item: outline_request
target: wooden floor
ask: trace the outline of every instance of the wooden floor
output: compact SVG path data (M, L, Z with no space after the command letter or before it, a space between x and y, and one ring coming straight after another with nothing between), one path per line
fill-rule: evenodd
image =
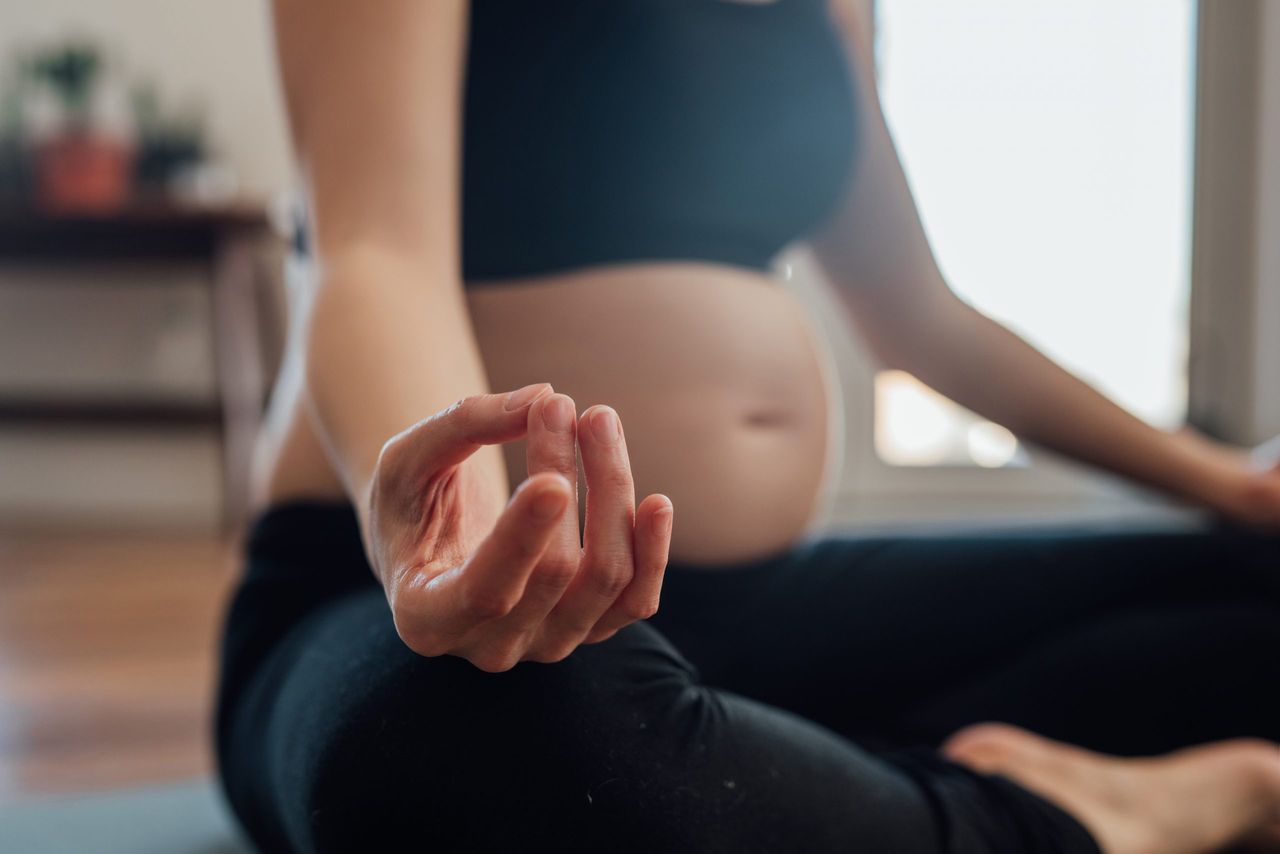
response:
M93 790L188 777L210 770L209 715L218 621L235 572L233 546L218 538L0 531L0 803L46 793Z

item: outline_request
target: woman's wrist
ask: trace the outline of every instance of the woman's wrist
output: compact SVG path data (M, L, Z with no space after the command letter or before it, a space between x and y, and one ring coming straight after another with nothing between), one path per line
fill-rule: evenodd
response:
M1172 492L1222 515L1234 518L1247 518L1251 513L1250 505L1251 487L1254 477L1247 452L1216 441L1207 437L1190 427L1185 427L1169 435L1179 458L1185 462L1178 467Z

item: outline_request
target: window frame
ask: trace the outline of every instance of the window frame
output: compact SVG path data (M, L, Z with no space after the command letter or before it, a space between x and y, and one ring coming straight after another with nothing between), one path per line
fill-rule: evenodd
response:
M1273 382L1280 353L1276 340L1280 331L1280 255L1260 237L1267 233L1280 233L1280 161L1265 156L1266 151L1280 151L1280 63L1274 55L1280 48L1280 9L1257 0L1228 3L1198 2L1194 201L1189 407L1188 421L1214 437L1242 444L1255 444L1280 431L1280 386Z

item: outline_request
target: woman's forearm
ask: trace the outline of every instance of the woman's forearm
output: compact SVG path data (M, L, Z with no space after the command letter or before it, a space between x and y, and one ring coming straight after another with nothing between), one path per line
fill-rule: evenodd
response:
M903 311L888 326L875 322L879 332L871 337L878 354L892 366L903 368L956 402L1007 428L1023 439L1069 457L1118 474L1179 497L1220 506L1229 500L1240 472L1239 460L1229 459L1231 453L1186 431L1168 433L1145 423L1066 370L1004 326L941 289L934 289L927 311L917 305Z
M319 433L343 482L361 513L381 449L388 439L462 397L488 391L466 310L458 259L459 233L457 204L460 175L461 102L468 15L467 0L397 0L357 5L336 0L273 0L277 52L291 128L311 211L312 240L320 274L306 329L305 389ZM485 471L483 496L467 496L467 501L505 501L505 480L496 451L489 450L474 460Z
M488 391L487 382L470 323L461 286L455 282L429 281L432 266L378 252L351 252L329 263L312 306L306 347L307 385L317 427L356 507L362 510L380 451L388 438L464 397ZM469 463L481 467L487 487L484 498L500 509L507 496L506 474L497 448L484 448Z

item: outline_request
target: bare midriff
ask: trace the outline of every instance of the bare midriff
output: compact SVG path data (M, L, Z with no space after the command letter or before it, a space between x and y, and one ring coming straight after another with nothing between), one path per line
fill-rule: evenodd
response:
M467 293L474 328L492 389L505 390L544 380L574 398L579 410L600 402L617 409L624 425L638 497L657 491L670 496L676 510L671 559L711 567L757 558L779 551L804 534L816 512L826 472L829 425L828 370L808 317L794 296L765 274L710 263L658 263L622 265L474 286ZM294 394L277 395L272 422L281 426L259 457L261 491L270 504L299 498L342 498L343 490ZM505 449L512 486L525 478L523 447L517 443Z

